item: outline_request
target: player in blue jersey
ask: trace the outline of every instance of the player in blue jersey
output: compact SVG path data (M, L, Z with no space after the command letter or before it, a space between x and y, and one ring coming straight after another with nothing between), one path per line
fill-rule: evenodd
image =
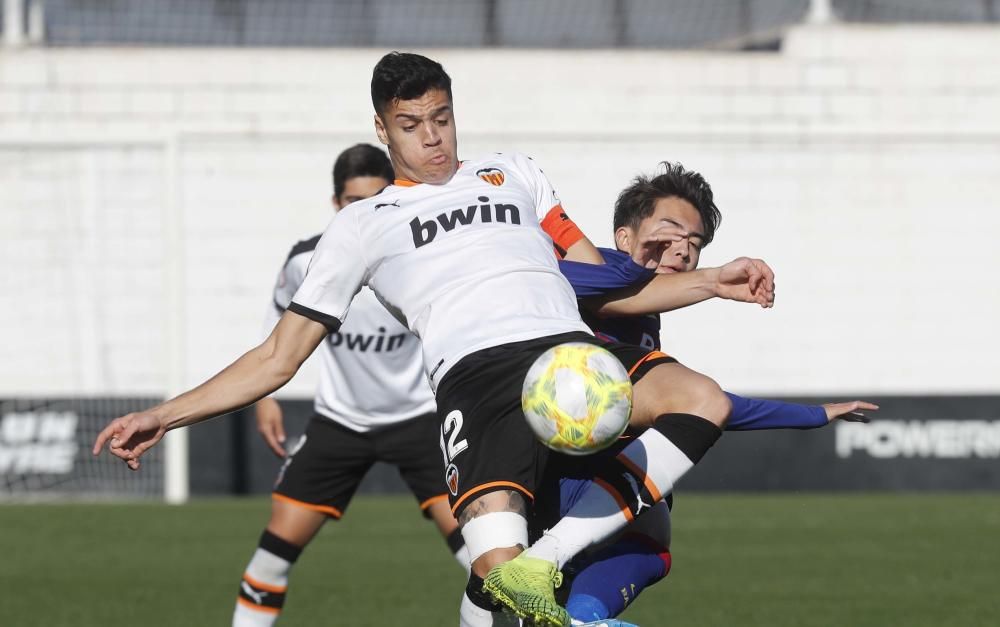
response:
M606 262L604 266L560 260L560 268L581 300L583 317L599 337L660 350L660 314L672 308L666 302L660 310L653 301L639 302L634 296L659 275L694 272L698 266L701 250L711 242L721 219L711 188L700 174L686 170L681 165L665 163L665 172L655 177L639 176L620 194L615 206L614 223L617 250L599 249ZM727 392L734 406L726 430L751 430L785 428L807 429L823 426L835 418L848 417L859 409L877 409L860 401L811 406L744 398ZM700 271L687 286L688 291L701 290L704 297L693 296L681 301L685 287L671 284L679 304L687 304L724 294L724 288L705 289L706 284L725 282L725 275L751 260L740 258L721 267ZM628 296L637 315L605 317L602 313Z
M665 163L665 173L652 178L639 176L620 195L615 207L614 225L617 250L600 249L607 263L602 266L562 261L560 265L581 300L583 316L599 337L660 349L660 305L665 311L672 304L647 287L657 274L693 273L683 287L673 280L675 305L684 305L724 294L725 273L733 271L731 265L696 272L701 250L712 241L721 217L708 184L698 173L687 171L681 165ZM570 563L565 570L572 578L565 607L575 620L604 620L618 615L645 588L666 576L671 566L669 495L664 502L637 505L640 510L648 504L648 510L612 543L594 549ZM807 429L821 427L836 419L867 420L858 411L878 409L874 404L858 401L811 406L747 398L728 393L733 409L726 430L750 430L788 428ZM590 484L591 462L570 461L554 471L560 511L540 513L539 526L565 513ZM607 305L625 296L633 297L645 290L651 299L635 305L635 315L602 317ZM604 485L605 489L621 492L624 500L632 489L627 486ZM739 266L749 260L739 259L731 263Z

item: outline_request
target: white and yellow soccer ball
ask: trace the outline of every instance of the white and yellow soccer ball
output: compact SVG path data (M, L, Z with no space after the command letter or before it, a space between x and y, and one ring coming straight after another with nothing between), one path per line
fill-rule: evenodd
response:
M572 455L587 455L608 447L620 437L628 425L632 404L632 388L628 374L619 360L604 348L587 343L573 342L558 345L549 349L539 356L527 373L522 390L522 408L528 424L540 441L555 451Z

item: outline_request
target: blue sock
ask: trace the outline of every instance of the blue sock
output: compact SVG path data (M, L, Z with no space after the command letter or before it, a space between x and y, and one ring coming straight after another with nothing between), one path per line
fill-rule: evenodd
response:
M572 618L586 622L616 617L635 599L642 590L666 576L670 567L670 555L668 551L652 547L648 543L632 540L622 540L603 550L579 565L571 586L566 608Z

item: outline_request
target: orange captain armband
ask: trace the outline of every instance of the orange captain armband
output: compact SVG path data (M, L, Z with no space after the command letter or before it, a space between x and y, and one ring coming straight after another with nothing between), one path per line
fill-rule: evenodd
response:
M544 232L550 236L553 241L558 258L564 258L569 248L586 236L567 215L561 205L558 204L552 207L541 222L541 226Z

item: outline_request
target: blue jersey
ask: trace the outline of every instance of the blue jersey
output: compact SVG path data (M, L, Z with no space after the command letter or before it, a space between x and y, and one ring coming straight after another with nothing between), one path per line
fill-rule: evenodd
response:
M560 260L560 269L569 281L579 299L603 295L649 281L655 273L636 264L628 254L615 250L599 248L606 264L600 265ZM777 401L745 398L726 392L734 406L726 430L754 430L784 428L808 429L824 426L828 421L824 407L799 405ZM630 317L599 318L581 307L583 319L598 337L644 347L653 350L660 350L660 318L658 314Z
M570 282L578 298L597 296L645 282L651 279L656 274L634 263L629 255L619 251L601 248L600 251L606 262L602 265L565 261L560 261L560 269ZM581 307L581 316L598 337L634 345L653 350L660 349L660 316L656 314L634 317L599 318Z

